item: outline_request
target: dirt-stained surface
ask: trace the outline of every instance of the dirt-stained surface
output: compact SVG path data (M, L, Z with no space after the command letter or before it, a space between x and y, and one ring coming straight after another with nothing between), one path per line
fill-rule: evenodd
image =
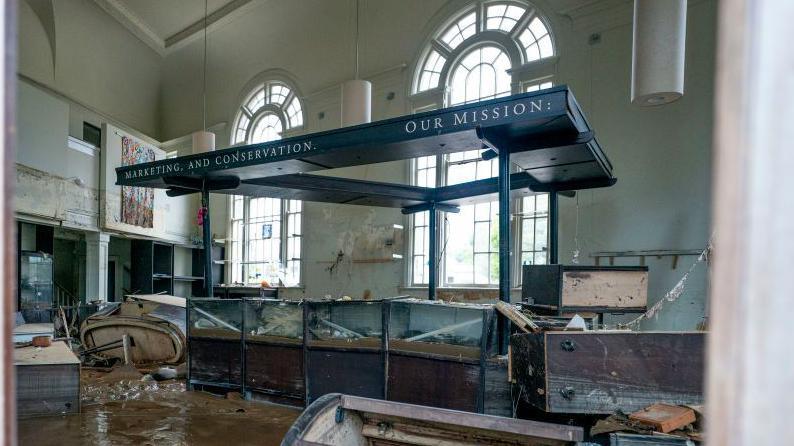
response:
M127 373L116 374L117 379L100 372L84 371L82 377L82 414L21 419L18 424L19 445L59 446L90 445L278 445L300 411L293 409L220 397L202 392L186 392L184 381L142 381Z

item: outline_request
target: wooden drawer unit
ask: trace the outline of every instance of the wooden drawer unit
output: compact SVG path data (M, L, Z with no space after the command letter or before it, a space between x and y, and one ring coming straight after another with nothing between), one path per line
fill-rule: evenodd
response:
M706 333L702 332L544 332L533 334L519 334L511 337L512 375L522 390L523 399L530 404L547 412L564 413L608 414L618 410L629 413L659 402L671 404L703 404L704 352Z
M603 267L568 265L524 265L522 275L522 300L529 302L536 306L545 306L555 310L559 313L582 312L611 312L644 311L647 305L648 267Z

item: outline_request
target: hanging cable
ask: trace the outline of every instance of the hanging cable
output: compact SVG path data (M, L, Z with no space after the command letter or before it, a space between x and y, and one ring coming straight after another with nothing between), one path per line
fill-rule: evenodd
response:
M207 58L207 27L208 5L208 0L205 0L204 28L204 41L203 64L203 128L205 132L207 129L207 104Z
M360 0L356 0L356 10L355 19L356 23L355 30L355 79L359 81L359 16Z

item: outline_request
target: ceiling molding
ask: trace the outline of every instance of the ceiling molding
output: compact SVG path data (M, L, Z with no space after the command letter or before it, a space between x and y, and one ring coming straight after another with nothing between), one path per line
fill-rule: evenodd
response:
M206 23L208 31L230 22L235 18L240 16L249 9L243 7L248 5L249 7L253 5L252 0L231 0L223 6L208 15ZM166 38L164 42L165 48L171 50L185 45L191 41L199 37L204 28L204 19L201 18L189 26Z
M118 0L93 0L97 5L121 24L140 40L155 51L161 56L166 55L166 46L164 40L159 37L141 18L131 11L122 3Z
M98 6L126 28L135 36L161 56L165 56L170 52L183 46L200 37L204 27L204 18L200 19L183 29L164 39L160 38L156 32L141 18L125 6L121 0L93 0ZM228 23L243 14L256 3L251 0L232 0L208 15L207 20L207 27L208 31Z

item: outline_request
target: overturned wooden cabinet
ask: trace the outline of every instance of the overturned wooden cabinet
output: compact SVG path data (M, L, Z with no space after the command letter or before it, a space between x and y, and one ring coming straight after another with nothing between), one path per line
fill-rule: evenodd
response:
M703 404L704 352L706 334L702 332L544 332L531 334L518 334L511 337L511 362L513 378L522 389L522 398L531 405L548 412L563 413L606 414L620 410L627 413L638 410L657 402L673 404Z

